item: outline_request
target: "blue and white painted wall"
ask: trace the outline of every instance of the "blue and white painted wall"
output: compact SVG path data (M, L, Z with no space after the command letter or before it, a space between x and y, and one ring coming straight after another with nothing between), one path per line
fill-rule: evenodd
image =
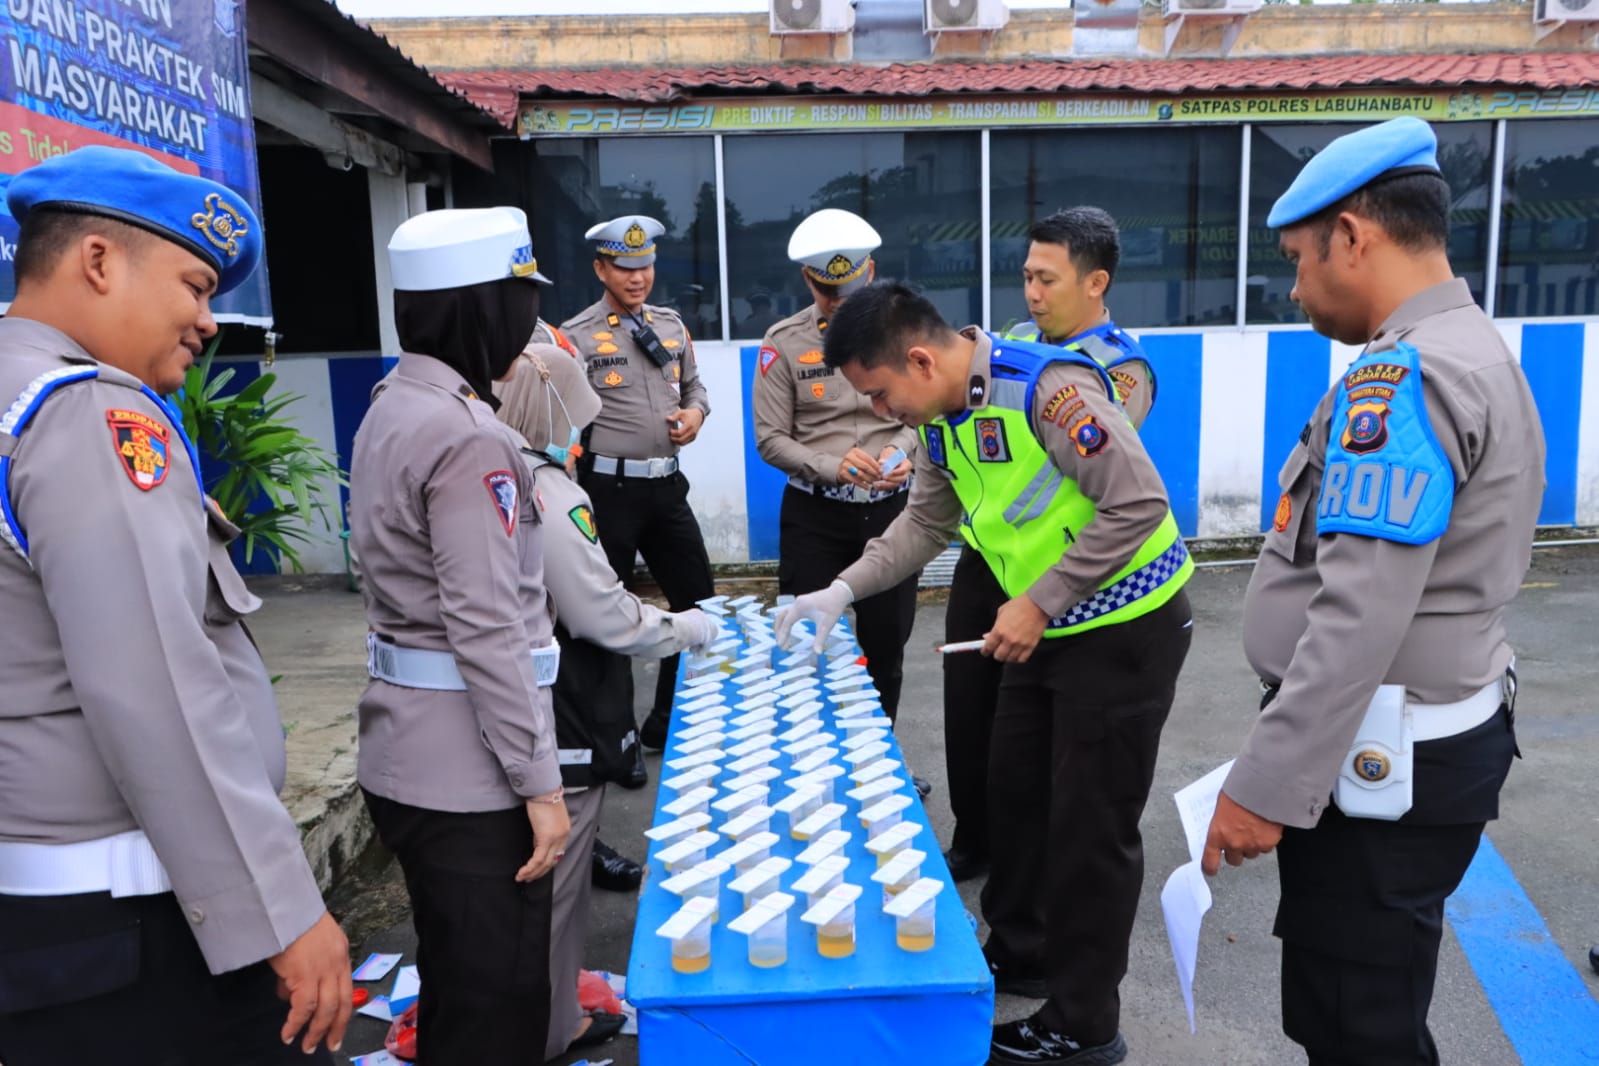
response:
M1153 330L1141 335L1159 378L1159 402L1142 430L1146 445L1163 474L1181 530L1191 538L1254 535L1269 525L1277 497L1276 473L1317 401L1357 353L1305 329ZM727 563L776 559L778 545L778 506L785 478L761 460L755 448L750 398L757 345L702 343L695 346L714 410L698 440L684 452L684 464L712 560ZM1538 521L1548 526L1599 525L1599 321L1586 319L1501 320L1495 324L1527 372L1548 440L1547 487ZM374 354L282 357L273 368L282 387L305 398L290 410L304 432L347 461L370 390L392 362ZM342 547L334 530L303 554L308 570L335 573L344 567ZM261 363L234 361L241 385L261 372Z

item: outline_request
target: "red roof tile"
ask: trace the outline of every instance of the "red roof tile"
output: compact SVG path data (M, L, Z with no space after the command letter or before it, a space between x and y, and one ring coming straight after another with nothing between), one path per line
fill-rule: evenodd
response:
M815 65L797 64L659 69L636 68L466 71L439 74L440 78L501 119L513 118L517 96L590 97L665 103L689 96L747 93L782 94L836 93L852 95L911 96L945 93L1110 92L1166 93L1328 89L1386 86L1450 87L1473 85L1498 85L1544 89L1586 86L1599 82L1599 55L1588 53L1448 54L1322 56L1224 59L1035 60L1006 62L939 62L881 65Z

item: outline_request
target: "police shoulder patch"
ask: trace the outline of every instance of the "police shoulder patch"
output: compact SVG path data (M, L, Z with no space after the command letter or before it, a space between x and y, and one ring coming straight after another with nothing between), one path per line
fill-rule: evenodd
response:
M583 536L591 543L597 543L597 530L591 509L585 505L579 505L572 508L568 513L569 518Z
M1054 421L1062 409L1064 405L1078 395L1078 388L1074 385L1068 385L1059 389L1049 398L1041 412L1041 421L1046 422Z
M157 420L139 411L111 408L105 412L112 433L114 449L124 471L137 488L149 492L165 480L170 464L169 429Z
M496 470L484 476L483 482L507 536L514 534L518 518L519 489L515 475L507 470Z
M1007 462L1011 460L1003 421L998 418L982 418L977 420L975 425L979 451L979 462Z
M1108 442L1108 436L1104 429L1092 415L1088 415L1073 425L1070 432L1075 446L1080 456L1092 457L1100 453Z
M761 375L765 375L780 356L779 352L774 346L766 345L760 348L758 355L758 365Z

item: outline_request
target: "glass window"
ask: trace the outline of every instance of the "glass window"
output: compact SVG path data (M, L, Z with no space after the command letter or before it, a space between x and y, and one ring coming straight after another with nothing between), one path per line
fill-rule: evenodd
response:
M527 141L496 140L494 176L462 165L454 174L454 199L459 208L511 203L528 211L539 268L556 283L543 297L543 318L558 324L599 299L603 291L592 269L593 247L582 235L596 222L633 212L661 220L668 232L657 243L656 280L649 302L678 308L694 338L721 339L718 247L713 139L706 137L622 137L602 138L543 138Z
M1305 162L1339 136L1364 124L1321 123L1301 125L1256 125L1252 129L1250 193L1249 270L1246 305L1248 323L1306 322L1290 296L1295 272L1278 251L1277 233L1265 224L1272 205L1288 187ZM1451 225L1448 249L1454 271L1467 281L1477 302L1482 302L1485 279L1490 183L1492 179L1492 124L1487 122L1433 124L1439 143L1439 163L1450 186L1452 198Z
M884 239L876 258L878 275L917 285L952 323L978 322L981 314L980 259L980 134L971 132L845 134L728 136L724 140L729 272L734 339L758 339L770 323L808 306L812 300L796 265L787 258L787 245L795 226L814 210L831 207L852 211L868 220ZM758 302L762 290L774 297L769 311Z
M1599 121L1589 120L1510 121L1506 126L1504 186L1496 314L1507 318L1599 314L1599 178Z
M992 324L997 331L1030 318L1022 291L1022 267L1028 251L1027 229L1033 221L1063 208L1086 204L1103 208L1117 220L1121 233L1121 262L1106 301L1119 324L1131 329L1235 322L1238 194L1241 140L1237 129L1164 128L993 133L991 138Z

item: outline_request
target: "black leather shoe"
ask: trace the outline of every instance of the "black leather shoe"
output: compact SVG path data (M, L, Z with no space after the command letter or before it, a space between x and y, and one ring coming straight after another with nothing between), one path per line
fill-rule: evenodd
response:
M988 946L984 944L983 955L994 978L996 992L1031 999L1040 1000L1048 998L1048 990L1042 974L1022 968L1009 960L992 954Z
M920 799L925 800L934 789L930 782L923 778L913 775L912 784Z
M1055 1033L1037 1023L1036 1019L1024 1019L993 1027L990 1063L1071 1064L1075 1066L1112 1066L1125 1060L1128 1048L1120 1032L1108 1043L1086 1046L1062 1034Z
M569 1049L592 1047L606 1042L618 1035L626 1022L626 1016L597 1010L587 1015L591 1020L588 1028L569 1045Z
M662 750L666 745L669 723L669 716L658 716L652 712L640 728L639 734L640 742L643 748L653 750Z
M602 841L595 839L591 867L591 882L594 887L610 891L623 892L635 891L640 887L644 871L639 864L621 855Z
M979 855L955 848L952 848L943 853L952 878L957 884L987 875L989 868L989 861L986 855Z
M1590 947L1589 954L1589 960L1591 968L1597 973L1599 973L1599 945Z
M630 790L642 789L648 782L648 771L643 759L643 748L641 743L635 743L632 747L632 764L623 780L617 782L623 787Z

